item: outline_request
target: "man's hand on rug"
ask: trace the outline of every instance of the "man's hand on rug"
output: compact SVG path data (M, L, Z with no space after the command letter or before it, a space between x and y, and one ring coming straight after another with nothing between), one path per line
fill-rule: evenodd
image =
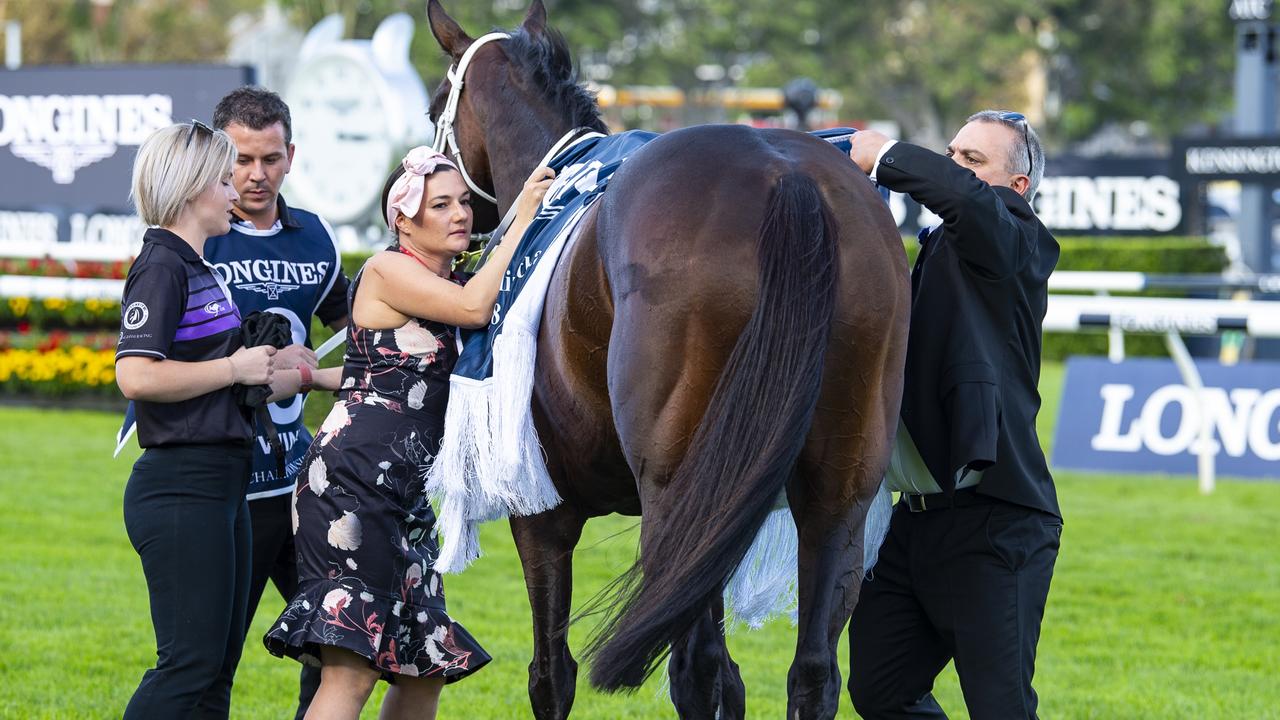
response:
M869 174L873 171L879 152L885 143L889 142L890 138L879 132L872 130L865 130L855 133L850 140L851 147L849 154L851 158L865 173Z

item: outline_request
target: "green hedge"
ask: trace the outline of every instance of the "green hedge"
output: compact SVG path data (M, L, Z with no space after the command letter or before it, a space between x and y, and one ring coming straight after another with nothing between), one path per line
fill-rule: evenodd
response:
M354 278L357 273L371 254L367 252L357 252L353 253L343 253L341 256L341 262L344 272L349 279Z

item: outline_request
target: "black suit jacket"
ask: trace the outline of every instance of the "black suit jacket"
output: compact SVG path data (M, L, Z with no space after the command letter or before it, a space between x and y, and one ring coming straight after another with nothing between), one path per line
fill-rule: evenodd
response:
M912 272L912 307L901 417L936 482L947 492L953 492L956 472L967 467L985 471L977 492L1061 516L1055 488L1036 433L1035 420L1041 403L1037 387L1040 372L1042 325L1047 305L1047 280L1059 257L1058 243L1035 215L1028 203L1010 188L990 186L947 157L901 141L884 153L876 175L880 185L908 194L945 221L926 237Z

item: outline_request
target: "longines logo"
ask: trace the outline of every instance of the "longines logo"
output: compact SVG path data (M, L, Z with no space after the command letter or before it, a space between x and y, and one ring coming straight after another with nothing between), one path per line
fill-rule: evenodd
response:
M273 282L262 282L258 283L242 284L237 287L251 291L265 294L272 300L278 299L281 293L298 289L301 286L294 284L281 284Z
M114 155L120 146L138 146L153 131L172 123L172 97L165 95L68 95L22 96L0 94L0 146L8 145L15 156L49 169L56 184L71 184L77 170Z

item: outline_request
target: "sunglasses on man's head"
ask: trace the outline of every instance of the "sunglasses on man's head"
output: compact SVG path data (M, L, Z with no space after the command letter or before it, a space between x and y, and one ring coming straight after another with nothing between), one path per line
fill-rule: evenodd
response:
M211 137L215 131L209 126L195 119L190 119L190 128L187 135L185 147L189 147L195 136L198 131L202 131Z
M1024 144L1026 148L1028 160L1028 164L1027 175L1030 176L1033 168L1032 153L1029 140L1028 122L1023 114L1016 112L1002 112L999 117L1001 121L1011 123L1021 123L1022 130L1024 137Z

